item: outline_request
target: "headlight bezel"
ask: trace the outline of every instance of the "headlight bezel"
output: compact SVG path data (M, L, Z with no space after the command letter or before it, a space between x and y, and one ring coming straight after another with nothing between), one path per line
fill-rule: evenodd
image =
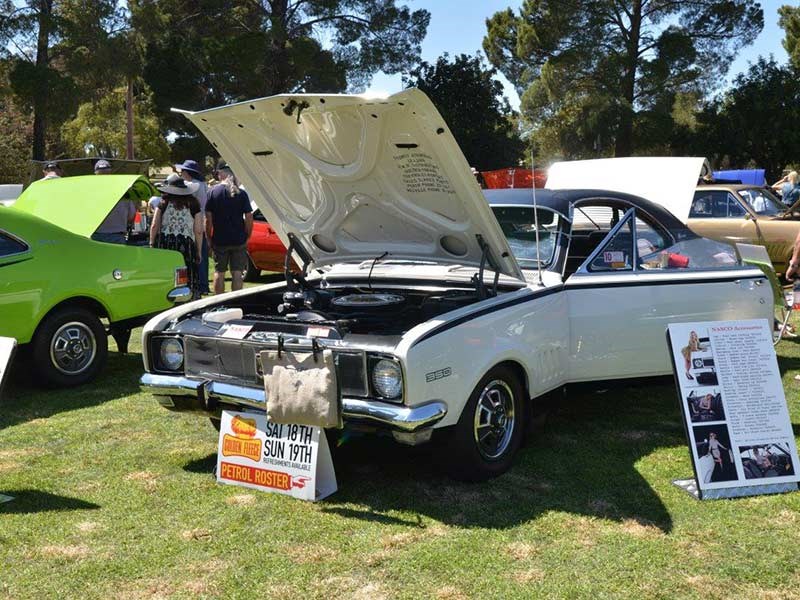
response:
M401 363L396 357L384 355L370 355L369 360L369 379L370 391L375 398L395 403L403 403L404 397L405 379ZM396 385L397 389L396 393L390 393L390 389L376 381L376 371L380 365L389 366L396 370L398 381Z

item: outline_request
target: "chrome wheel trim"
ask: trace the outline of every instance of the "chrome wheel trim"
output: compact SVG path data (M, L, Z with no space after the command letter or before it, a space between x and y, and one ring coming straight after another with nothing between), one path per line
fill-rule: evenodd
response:
M50 347L51 364L60 372L69 376L79 375L88 369L94 361L97 354L97 342L93 331L87 324L79 321L64 323L51 338Z
M490 382L484 387L478 398L475 409L473 430L476 447L483 458L487 460L498 460L510 446L514 430L515 415L514 410L514 393L506 382L498 379Z

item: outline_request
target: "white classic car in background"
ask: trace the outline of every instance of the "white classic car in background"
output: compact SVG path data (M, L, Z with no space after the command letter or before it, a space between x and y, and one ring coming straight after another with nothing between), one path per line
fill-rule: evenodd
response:
M760 270L743 266L732 247L697 237L663 208L635 196L592 190L538 192L536 215L530 190L495 191L484 197L446 124L426 96L413 88L382 101L343 95L298 95L273 97L195 113L186 113L232 166L302 269L302 274L286 272L286 281L196 301L151 319L143 332L144 375L140 383L170 410L193 410L217 419L222 409L264 411L267 401L257 358L263 348L330 349L335 357L344 427L391 434L400 443L415 444L428 441L435 429L451 439L441 447L449 472L458 479L481 480L508 470L539 397L570 382L670 374L665 335L667 323L721 319L772 318L772 292ZM239 317L221 324L220 314Z

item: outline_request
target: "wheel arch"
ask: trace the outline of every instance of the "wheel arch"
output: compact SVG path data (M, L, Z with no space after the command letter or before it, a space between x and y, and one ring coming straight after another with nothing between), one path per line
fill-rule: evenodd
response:
M489 368L484 375L498 368L507 368L516 376L523 390L524 396L522 399L525 408L526 416L530 416L532 410L533 400L531 396L527 370L520 362L514 359L505 359Z
M83 308L90 311L99 318L111 318L108 309L97 299L87 296L78 296L68 298L57 303L50 307L48 311L41 316L32 337L33 340L39 331L42 325L47 319L51 315L55 312L64 308L71 308L76 307Z

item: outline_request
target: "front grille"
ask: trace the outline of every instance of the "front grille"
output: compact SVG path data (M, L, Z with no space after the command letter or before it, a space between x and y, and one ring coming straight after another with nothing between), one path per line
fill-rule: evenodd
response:
M187 375L212 378L235 379L255 385L261 385L260 377L256 375L255 360L256 347L236 340L227 340L218 338L185 336L185 366Z
M270 345L259 345L214 337L206 337L184 336L185 354L185 375L211 379L237 380L249 386L259 386L263 385L262 374L257 371L257 357L261 350L277 347ZM369 391L365 352L356 350L355 351L335 351L334 355L341 395L347 397L369 397Z

